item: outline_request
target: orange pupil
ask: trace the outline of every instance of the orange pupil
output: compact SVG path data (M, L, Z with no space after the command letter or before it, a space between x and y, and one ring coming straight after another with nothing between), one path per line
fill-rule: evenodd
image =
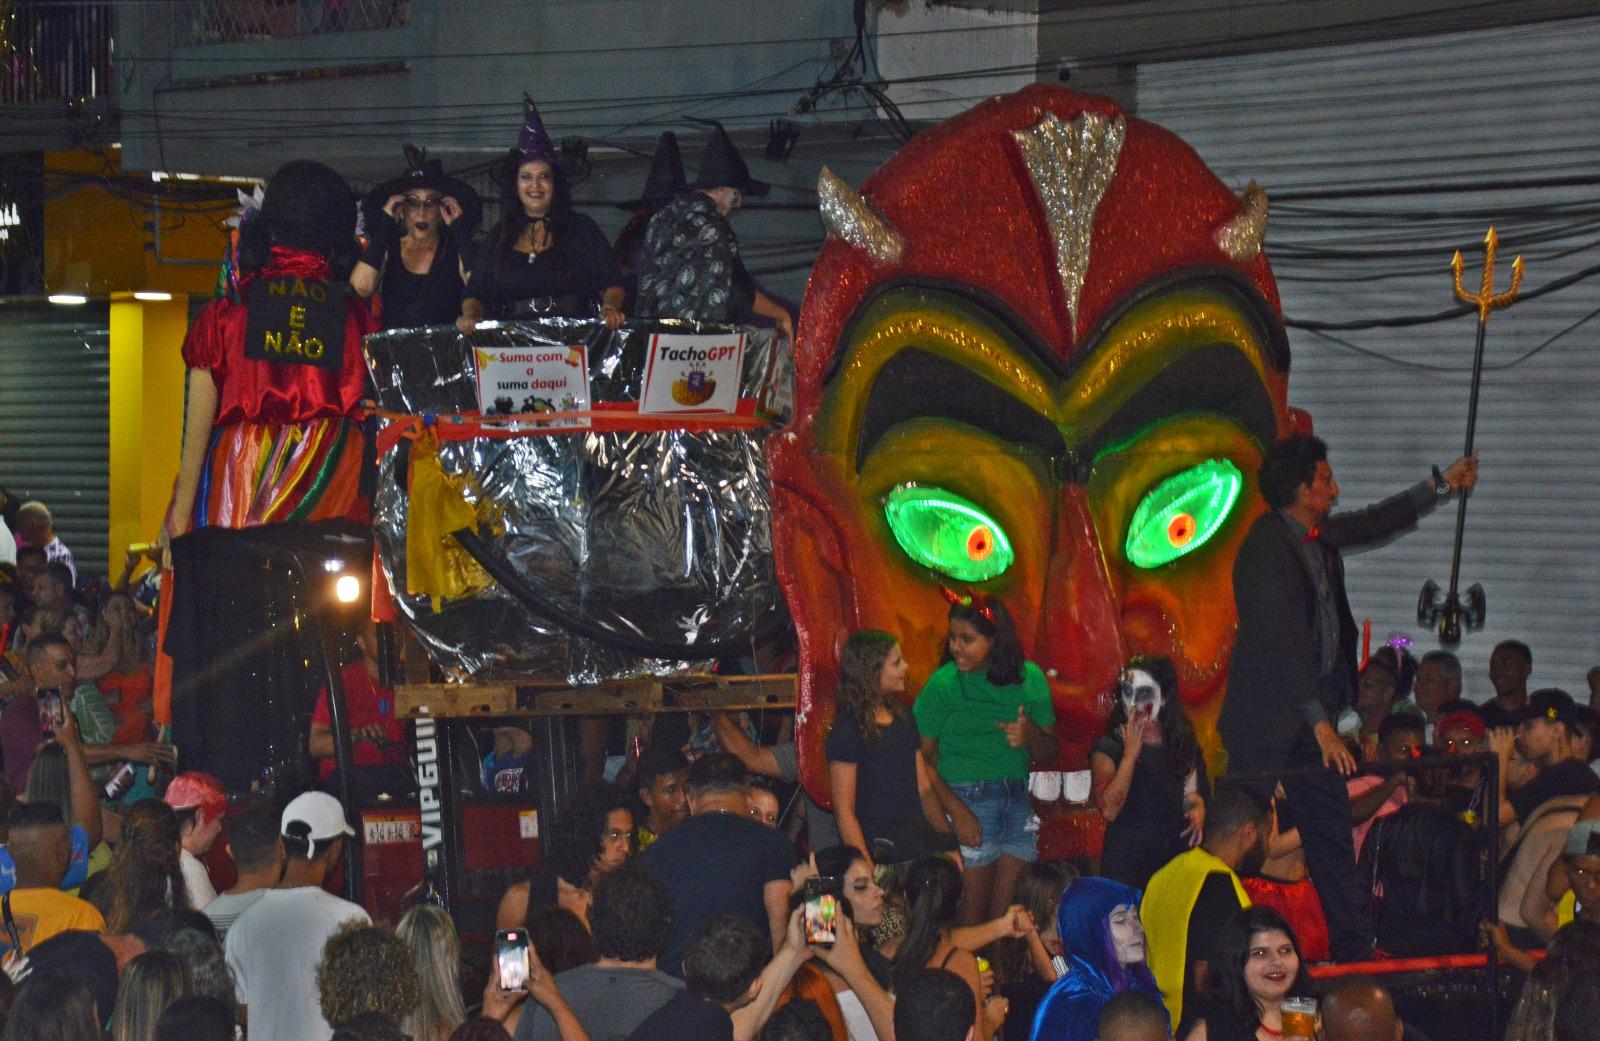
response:
M1196 532L1196 525L1194 517L1187 513L1180 513L1172 518L1167 527L1167 534L1170 544L1177 549L1186 545L1194 536Z
M992 552L994 548L994 541L988 529L980 526L974 529L967 538L966 550L969 558L975 561L981 561L987 558Z

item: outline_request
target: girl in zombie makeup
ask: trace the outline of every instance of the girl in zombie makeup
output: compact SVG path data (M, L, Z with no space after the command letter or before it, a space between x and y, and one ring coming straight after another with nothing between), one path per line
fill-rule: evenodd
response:
M1063 892L1057 915L1057 926L1068 971L1054 982L1035 1015L1031 1041L1089 1041L1096 1037L1099 1013L1114 996L1134 989L1160 1002L1163 996L1146 962L1146 938L1139 914L1140 891L1101 877L1083 877L1070 882Z
M1116 699L1104 734L1095 742L1090 759L1093 796L1107 824L1099 874L1142 890L1154 873L1172 857L1199 843L1203 833L1207 779L1194 732L1179 701L1175 669L1166 657L1135 656L1123 670L1116 689Z
M947 592L952 601L943 663L925 684L913 707L924 757L977 819L981 832L979 844L960 847L965 869L960 921L968 925L1002 916L1012 899L1019 879L1037 857L1036 830L1026 784L1030 768L1054 760L1058 750L1054 729L1055 717L1048 683L1040 667L1026 660L1012 616L1001 601L978 594L963 598Z
M874 629L855 632L845 642L840 661L839 711L825 745L834 810L842 843L873 857L876 842L883 840L893 862L908 859L903 853L914 848L916 853L955 849L956 842L932 788L928 767L921 755L916 726L902 701L908 667L897 640L891 634Z

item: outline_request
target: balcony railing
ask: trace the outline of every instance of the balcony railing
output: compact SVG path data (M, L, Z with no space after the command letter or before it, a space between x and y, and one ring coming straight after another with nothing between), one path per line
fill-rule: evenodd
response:
M87 101L108 97L112 87L113 39L116 19L114 3L98 3L22 5L0 1L0 105L18 105L64 101Z
M410 0L189 0L179 5L179 41L180 45L250 42L313 36L334 33L398 28L407 24Z

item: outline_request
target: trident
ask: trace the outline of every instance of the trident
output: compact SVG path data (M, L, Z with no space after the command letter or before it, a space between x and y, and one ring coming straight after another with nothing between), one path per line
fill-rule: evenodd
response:
M1463 493L1459 500L1448 592L1441 596L1438 584L1430 579L1423 584L1418 603L1418 624L1431 628L1436 625L1444 644L1459 644L1463 622L1471 629L1481 628L1486 615L1486 598L1481 583L1471 586L1464 597L1459 594L1458 587L1468 494ZM1451 263L1455 293L1460 300L1476 307L1478 314L1477 332L1471 382L1464 457L1472 454L1482 372L1487 321L1491 311L1507 307L1516 300L1524 272L1523 259L1519 254L1512 263L1510 287L1505 293L1495 294L1493 290L1498 237L1492 225L1484 239L1485 257L1480 291L1476 294L1467 293L1463 285L1464 260L1460 251L1456 251Z

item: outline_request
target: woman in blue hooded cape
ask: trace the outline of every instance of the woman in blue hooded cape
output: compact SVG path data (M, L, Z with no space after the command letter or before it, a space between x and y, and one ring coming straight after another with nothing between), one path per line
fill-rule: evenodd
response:
M1099 1014L1111 997L1129 990L1141 991L1161 1003L1161 993L1145 961L1144 935L1137 918L1141 892L1125 885L1100 877L1080 877L1069 884L1063 892L1057 915L1058 932L1069 968L1053 985L1038 1008L1029 1041L1095 1041ZM1120 930L1123 949L1119 958L1117 939L1113 938L1111 917L1120 908L1129 909Z

